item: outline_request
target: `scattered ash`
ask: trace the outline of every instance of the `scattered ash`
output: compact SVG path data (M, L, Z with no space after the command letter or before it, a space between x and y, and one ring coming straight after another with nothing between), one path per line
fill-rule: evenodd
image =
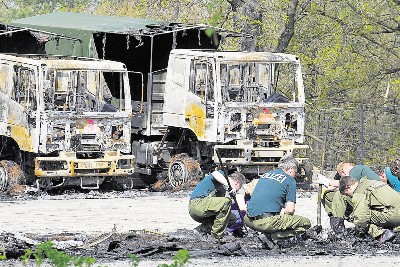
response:
M0 233L0 243L5 244L5 252L8 259L16 259L23 255L27 249L34 249L38 243L52 240L55 248L69 255L93 257L98 260L126 260L128 254L135 254L142 260L168 260L177 253L178 249L188 249L191 258L200 258L209 259L215 257L271 257L294 256L347 256L356 255L371 256L383 254L387 256L400 256L400 234L393 241L380 244L376 240L369 238L358 238L354 233L354 229L348 228L344 238L338 238L330 231L323 231L315 238L277 246L270 250L264 249L256 233L250 229L246 237L236 238L232 241L222 245L217 242L209 242L200 240L194 235L192 230L181 229L173 233L165 234L149 230L135 231L122 234L114 231L100 236L94 237L69 233L46 235Z
M162 196L174 198L175 197L188 197L190 194L193 188L189 188L177 190L159 191L153 191L150 187L137 189L121 190L86 190L79 188L75 188L61 189L49 191L40 191L33 187L27 187L26 192L16 195L10 195L0 191L0 201L34 200L54 200L77 199L101 199L124 198L138 198L146 196ZM311 198L313 191L307 190L297 190L297 198Z
M56 200L79 199L102 199L125 198L138 198L146 196L155 196L178 197L186 197L190 195L191 190L168 191L158 192L153 191L148 188L139 189L121 190L84 190L79 188L75 188L65 189L54 191L39 191L34 188L28 187L26 192L16 195L11 195L4 193L0 193L0 201L37 200Z

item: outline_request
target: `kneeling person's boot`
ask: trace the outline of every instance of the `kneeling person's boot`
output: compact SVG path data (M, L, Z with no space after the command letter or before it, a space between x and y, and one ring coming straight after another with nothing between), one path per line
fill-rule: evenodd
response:
M345 218L331 217L330 218L330 224L331 228L336 235L343 235L345 230L344 219Z
M322 226L321 225L317 225L309 229L304 233L300 236L305 240L309 239L318 239L320 234L322 230Z
M281 248L290 248L304 242L302 235L298 235L278 241L277 245Z
M390 241L396 237L396 234L391 230L387 229L382 233L384 234L380 235L377 239L381 244L385 242Z
M258 237L258 238L261 242L264 249L269 250L273 249L275 246L274 242L272 240L271 236L269 234L265 234L261 233Z

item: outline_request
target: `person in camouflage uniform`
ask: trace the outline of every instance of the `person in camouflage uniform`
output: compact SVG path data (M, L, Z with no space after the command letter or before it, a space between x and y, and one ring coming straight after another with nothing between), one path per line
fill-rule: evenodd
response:
M245 181L244 175L238 172L234 172L228 176L229 182L232 188L229 188L228 182L225 177L222 171L214 171L199 182L190 195L189 208L189 213L192 218L201 224L193 230L195 234L199 239L206 241L224 242L223 238L225 238L227 227L234 224L236 221L236 217L231 211L233 196L238 202L239 210L244 210L246 209L244 201L244 190L242 186Z
M337 167L337 174L334 180L329 179L322 175L318 175L317 183L321 184L327 188L322 200L324 207L330 218L330 224L333 231L339 235L343 234L345 229L344 220L351 220L351 214L354 208L351 197L341 194L339 190L337 190L339 186L339 181L338 177L351 176L357 181L364 177L368 178L370 180L380 181L378 174L374 172L371 168L365 165L354 165L353 163L345 162L340 162Z
M400 231L400 195L388 185L382 181L370 180L368 178L364 177L359 180L350 176L345 176L340 179L339 188L340 192L352 198L353 207L352 220L355 226L357 233L361 235L369 234L381 243L388 241L394 238L396 234L391 230Z

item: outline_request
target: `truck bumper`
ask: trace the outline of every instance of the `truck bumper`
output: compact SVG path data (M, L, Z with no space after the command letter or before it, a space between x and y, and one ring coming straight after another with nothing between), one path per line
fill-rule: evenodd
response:
M237 142L237 144L231 145L214 145L214 161L217 165L219 162L216 152L218 149L222 163L240 168L243 172L256 173L263 173L276 167L280 159L287 154L293 154L293 152L307 149L309 145L302 145L294 144L293 142L283 143L278 147L255 147L251 141L249 142ZM296 158L300 164L308 158Z
M37 157L35 160L35 175L40 178L47 177L76 177L95 176L99 177L122 176L130 175L134 173L134 155L124 155L117 152L104 152L104 157L100 158L88 158L82 159L77 157L76 153L72 152L64 152L56 157Z

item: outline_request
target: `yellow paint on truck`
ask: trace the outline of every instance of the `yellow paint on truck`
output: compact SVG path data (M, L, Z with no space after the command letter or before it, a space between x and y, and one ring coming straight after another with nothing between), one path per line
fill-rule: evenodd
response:
M189 128L195 133L198 138L205 138L206 118L206 113L205 108L195 104L189 104L185 109L185 118L189 120Z
M12 138L16 141L20 148L22 150L30 152L33 152L32 147L32 138L26 128L21 126L11 126L11 138Z

